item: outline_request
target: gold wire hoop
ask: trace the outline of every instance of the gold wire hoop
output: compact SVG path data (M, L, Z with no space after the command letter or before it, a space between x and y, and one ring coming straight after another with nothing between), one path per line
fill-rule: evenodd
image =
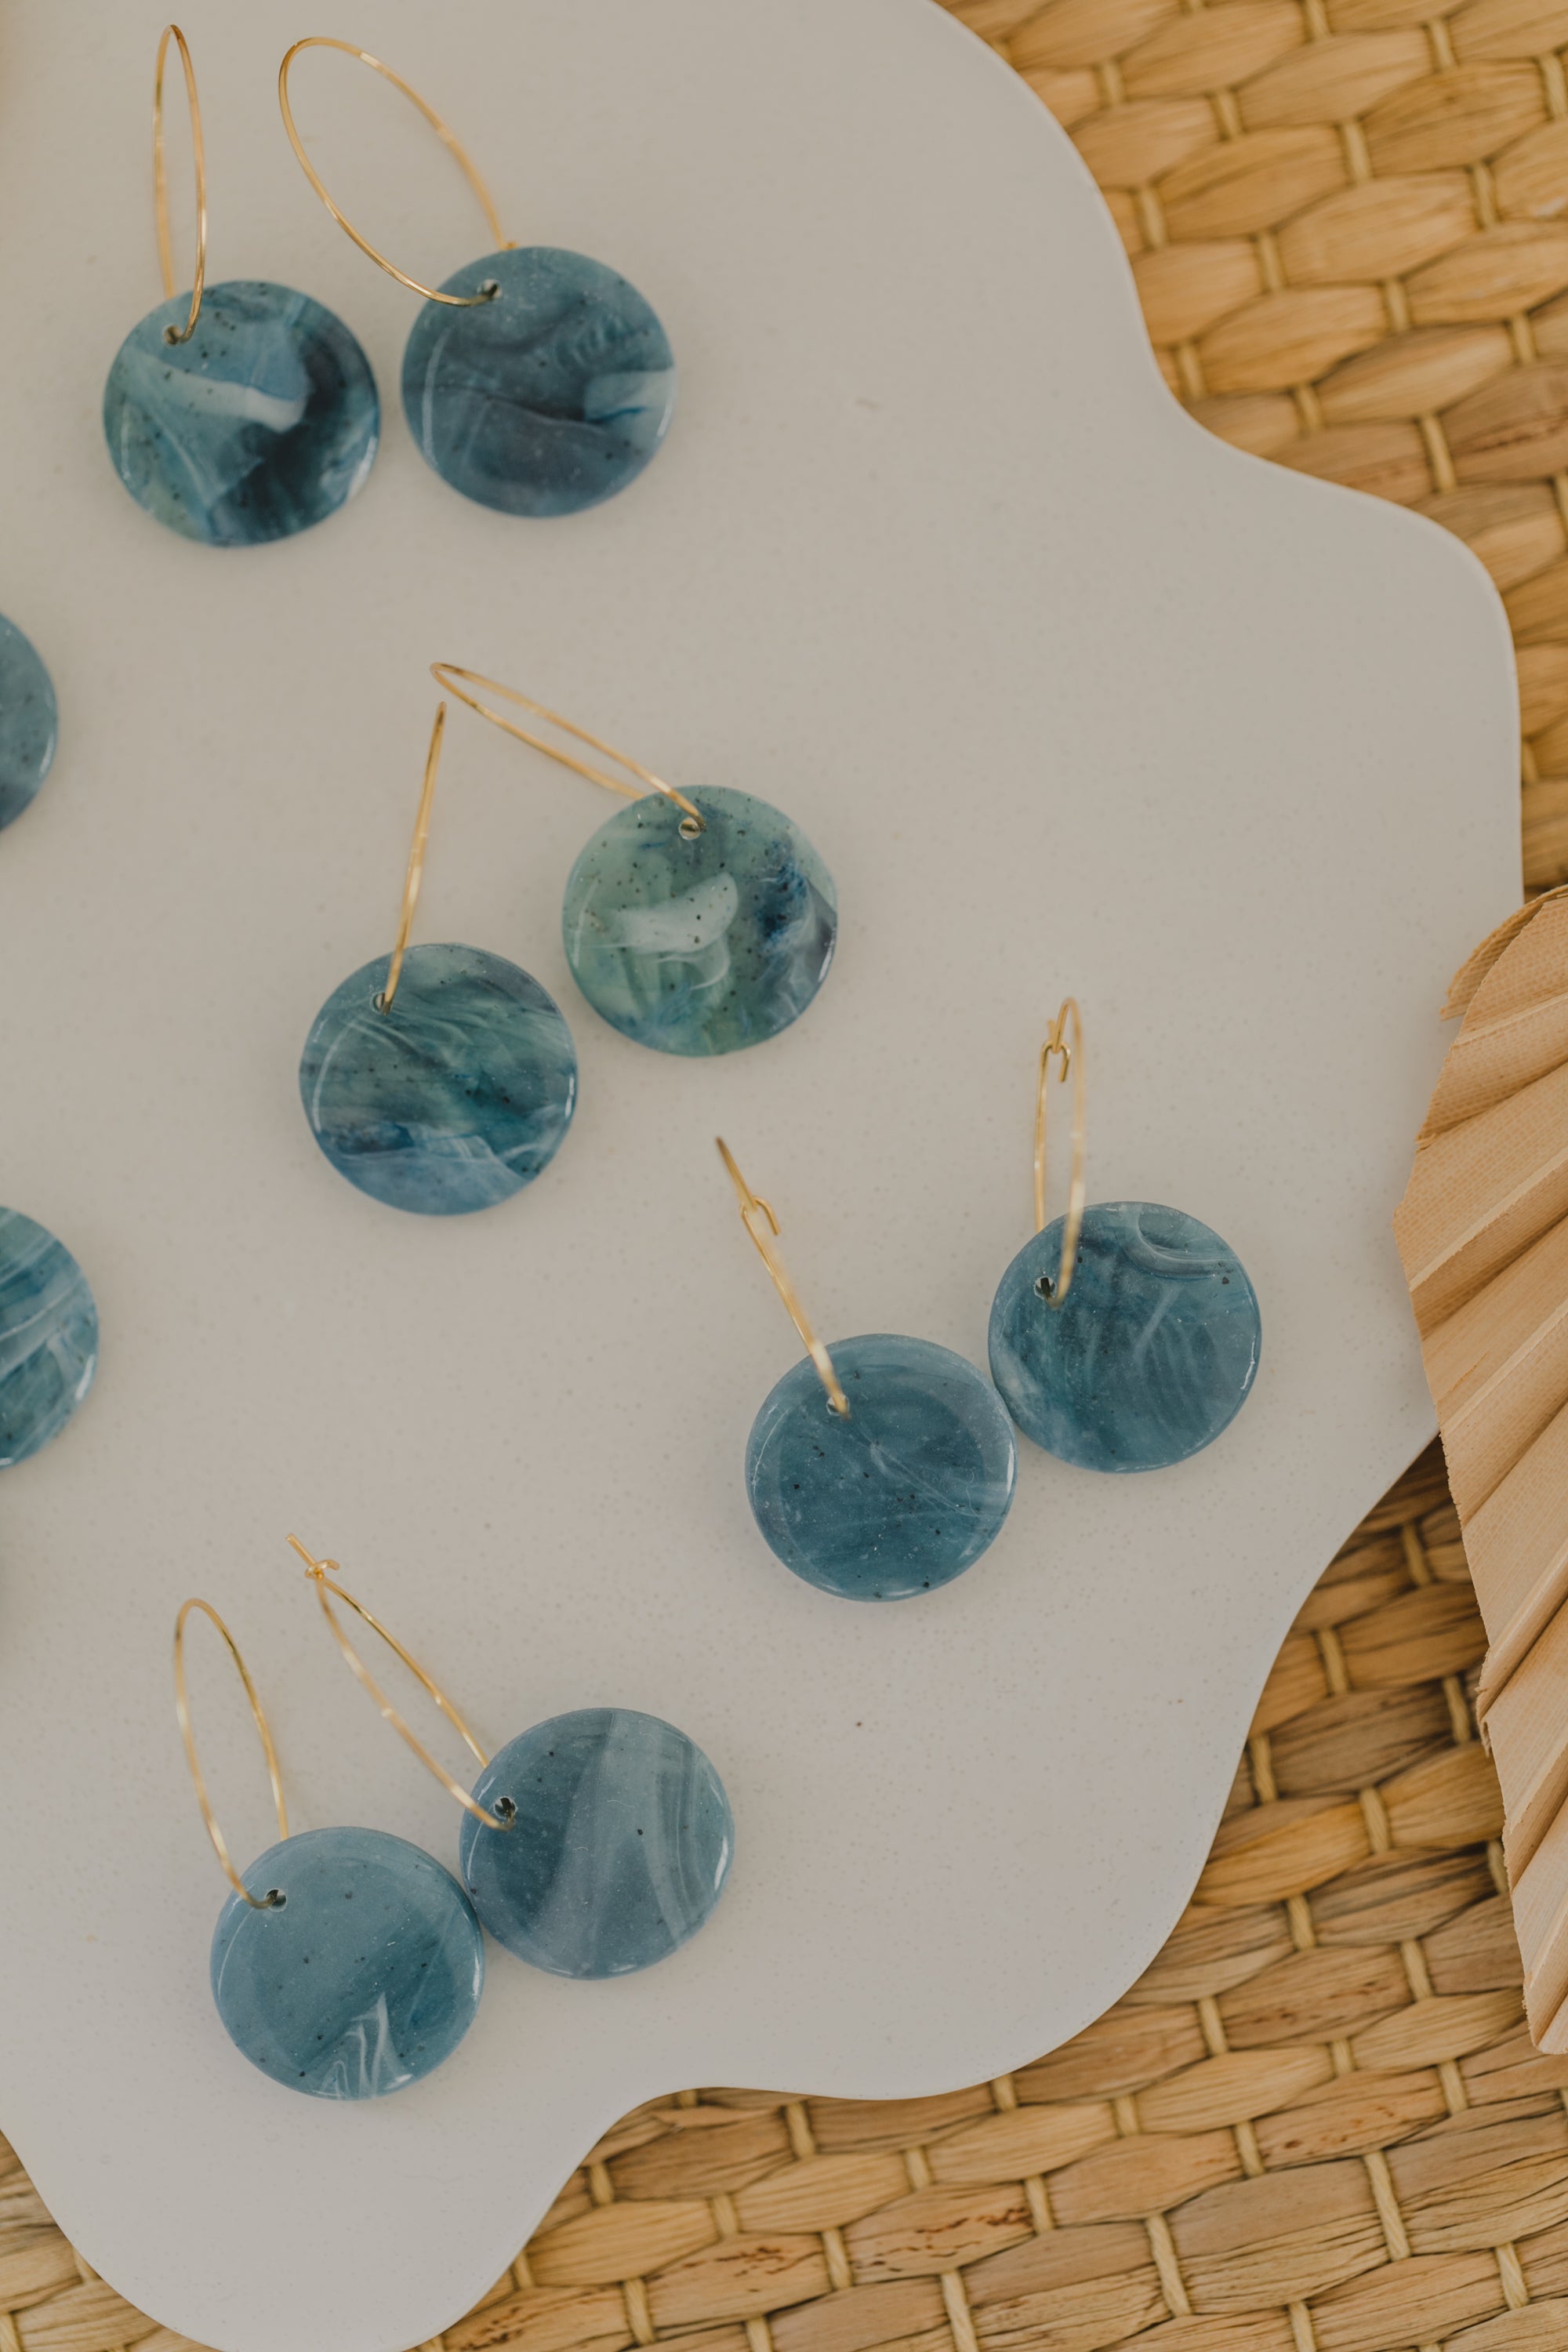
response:
M472 1816L492 1830L508 1831L512 1823L488 1811L431 1755L372 1676L332 1610L330 1594L354 1612L393 1651L449 1721L482 1769L490 1761L459 1712L429 1674L366 1607L333 1580L342 1572L333 1559L316 1559L292 1533L287 1542L305 1564L307 1578L314 1583L321 1606L347 1664L376 1705L378 1711L448 1793Z
M167 48L172 38L177 46L184 71L191 130L196 204L196 253L189 316L184 330L165 327L163 340L171 346L185 343L195 331L202 306L205 283L207 237L206 180L201 112L192 58L181 27L171 22L162 33L156 55L153 102L153 175L155 219L161 271L165 299L173 299L175 290L169 218L163 127L163 82Z
M830 1410L842 1419L851 1418L848 1402L826 1347L820 1341L805 1316L774 1242L781 1230L771 1203L752 1191L722 1137L715 1138L717 1148L739 1197L741 1219L804 1343L826 1391Z
M1081 1017L1077 1000L1070 997L1062 1001L1040 1054L1036 1108L1034 1164L1034 1200L1037 1234L1046 1228L1047 1122L1047 1091L1052 1056L1060 1056L1059 1084L1073 1076L1073 1097L1069 1192L1057 1281L1043 1294L1053 1309L1061 1307L1072 1286L1085 1207L1086 1139L1086 1069ZM1070 1019L1070 1042L1066 1033Z
M210 1803L197 1752L189 1707L184 1659L185 1625L192 1611L201 1612L214 1624L224 1642L243 1685L262 1746L282 1843L289 1836L280 1771L267 1717L248 1670L228 1626L206 1601L192 1597L178 1611L174 1640L174 1669L176 1715L197 1802L216 1854L234 1891L254 1910L277 1907L282 1899L276 1889L259 1900L249 1893L234 1867L228 1847Z
M384 1014L391 1012L402 972L421 889L435 785L439 767L446 717L446 704L439 704L432 730L405 878L398 930L389 966L387 983L376 1000L375 1009Z
M279 98L286 131L296 157L314 192L346 235L376 265L406 288L428 300L450 307L478 307L494 299L500 289L492 285L470 297L454 296L424 285L396 267L355 227L334 201L310 160L295 123L289 95L288 77L292 61L304 50L321 47L339 51L367 66L402 92L432 127L461 169L482 209L499 250L514 250L515 242L505 237L489 192L468 153L446 122L406 80L372 54L351 43L329 37L309 37L294 42L284 56L279 71Z
M704 818L689 799L633 758L542 703L491 678L451 663L432 663L431 672L440 686L492 725L578 774L635 802L649 791L665 796L684 813L679 833L689 840L707 829ZM459 680L481 687L529 710L619 764L640 781L640 789L583 761L509 719L464 689Z

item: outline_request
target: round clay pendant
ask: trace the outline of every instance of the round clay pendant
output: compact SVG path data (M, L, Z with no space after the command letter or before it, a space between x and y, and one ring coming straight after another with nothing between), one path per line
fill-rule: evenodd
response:
M30 804L49 771L56 747L58 721L56 697L47 670L29 640L8 620L0 615L0 830L10 824Z
M1057 1278L1065 1220L1058 1219L1029 1241L1003 1276L991 1314L989 1347L993 1377L1018 1428L1047 1451L1073 1465L1110 1473L1168 1467L1207 1447L1231 1423L1252 1388L1260 1352L1260 1316L1253 1286L1237 1256L1214 1231L1180 1211L1147 1202L1092 1204L1085 1211L1073 1283L1058 1309L1050 1304L1050 1286Z
M353 335L333 313L303 294L263 281L235 280L205 288L195 329L187 341L169 341L189 317L189 296L182 294L151 312L132 330L115 358L104 390L103 420L110 457L127 489L156 520L186 538L214 545L247 546L284 538L321 520L351 498L367 477L379 439L379 401L369 362Z
M383 956L345 980L322 1006L307 1038L299 1072L301 1096L311 1131L331 1166L360 1190L393 1207L436 1216L465 1213L497 1204L523 1189L549 1164L565 1136L575 1105L578 1066L570 1032L552 997L530 974L500 957L465 946L434 943L408 949L390 1011L380 1010L391 960Z
M358 2100L384 2096L426 2076L456 2049L474 2019L484 1981L484 1941L462 1887L426 1852L399 1838L364 1828L332 1828L298 1833L267 1851L241 1875L258 1909L231 1893L217 1920L211 1949L211 1988L221 2021L237 2048L258 2068L287 2088L322 2099Z
M714 1766L689 1738L663 1720L630 1710L596 1708L573 1712L535 1726L499 1751L473 1786L474 1800L508 1824L492 1830L465 1812L459 1836L459 1867L479 1916L499 1943L540 1969L572 1978L607 1978L642 1969L666 1958L704 1925L719 1899L730 1865L734 1833L730 1804Z
M13 1466L37 1452L60 1431L89 1392L97 1366L99 1331L95 1301L81 1269L67 1248L42 1226L16 1212L0 1208L0 1468Z
M665 795L649 793L616 814L586 843L567 881L563 915L564 947L574 977L587 1001L610 1024L640 1045L683 1056L717 1055L760 1043L789 1026L811 1003L827 974L837 939L837 896L831 875L805 835L776 808L744 793L720 788L687 794L704 820L701 831Z
M753 1515L768 1545L788 1569L818 1589L852 1601L896 1601L945 1585L968 1569L994 1541L1012 1505L1016 1457L1012 1427L994 1389L965 1359L931 1342L878 1334L833 1343L828 1351L850 1407L847 1418L834 1412L814 1362L805 1358L774 1387L755 1418L746 1453L746 1484Z
M428 464L451 486L473 500L509 514L541 517L568 514L599 503L622 489L649 463L668 428L675 400L675 369L668 341L658 316L634 287L603 264L568 250L536 247L498 251L471 263L443 282L440 293L470 298L493 285L494 298L459 309L427 301L416 321L406 345L401 387L409 426Z

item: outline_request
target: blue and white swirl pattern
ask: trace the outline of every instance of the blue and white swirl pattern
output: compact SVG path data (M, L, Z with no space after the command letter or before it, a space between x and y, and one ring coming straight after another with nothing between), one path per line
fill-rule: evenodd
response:
M60 1431L89 1392L98 1363L99 1329L96 1305L82 1270L66 1247L42 1226L17 1212L0 1208L0 1468L13 1466L37 1452Z

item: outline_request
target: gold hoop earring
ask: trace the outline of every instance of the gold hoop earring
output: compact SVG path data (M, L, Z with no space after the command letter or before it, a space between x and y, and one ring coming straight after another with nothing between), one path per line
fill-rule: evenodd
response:
M435 108L403 77L369 51L327 36L295 41L279 67L279 100L289 144L312 190L360 251L423 301L404 355L403 394L409 425L427 463L455 488L478 503L514 515L552 516L579 511L621 491L647 466L668 431L675 399L675 365L663 325L643 296L618 273L580 254L547 247L520 247L504 237L489 191L461 142ZM497 247L435 286L426 285L392 261L345 215L310 160L295 118L289 79L295 60L307 49L332 49L370 68L411 101L458 163L480 205Z
M491 1936L527 1963L554 1974L581 1979L624 1975L657 1963L694 1935L712 1913L728 1875L734 1824L722 1782L706 1755L684 1733L661 1719L626 1709L590 1707L535 1724L488 1759L460 1714L427 1670L364 1604L343 1589L336 1561L316 1558L290 1535L341 1653L378 1711L462 1810L458 1831L459 1870L476 1911ZM467 1791L418 1738L366 1667L331 1605L334 1600L354 1612L393 1651L458 1733L481 1769Z
M141 507L179 535L210 545L249 546L291 535L326 519L358 490L368 474L380 437L379 399L369 362L350 330L330 310L287 287L252 279L207 284L207 174L201 109L191 50L180 27L171 23L160 37L154 71L153 164L154 219L164 302L133 327L110 369L103 397L103 421L110 454L121 482ZM190 295L177 295L170 226L164 129L164 79L170 42L179 50L189 111L195 181L195 248Z
M1017 1460L1012 1429L994 1387L966 1359L929 1340L883 1333L822 1344L807 1319L778 1252L779 1222L769 1202L752 1191L722 1138L716 1144L739 1200L741 1218L808 1353L775 1384L753 1420L745 1454L745 1486L757 1527L774 1555L801 1580L840 1599L889 1602L935 1591L969 1570L995 1541L1011 1507Z
M359 1827L290 1833L277 1754L267 1717L247 1666L228 1625L209 1602L193 1597L177 1612L174 1646L175 1710L198 1807L231 1892L217 1919L211 1948L211 1990L221 2023L239 2052L268 2076L297 2093L335 2100L383 2096L425 2076L451 2053L471 2025L484 1983L483 1942L477 1919L460 1887L426 1853L401 1839ZM185 1666L185 1629L194 1612L204 1615L217 1631L241 1681L262 1748L278 1821L279 1841L240 1874L210 1802L191 1720Z
M1241 1261L1215 1232L1181 1211L1138 1200L1085 1205L1086 1066L1080 1008L1072 997L1063 1000L1040 1052L1036 1091L1034 1177L1036 1233L1009 1265L995 1293L989 1321L989 1357L994 1379L1016 1423L1037 1445L1077 1466L1115 1473L1167 1467L1205 1449L1228 1427L1250 1392L1258 1366L1261 1329L1257 1296ZM1060 1057L1059 1083L1073 1079L1071 1171L1066 1215L1047 1224L1046 1214L1047 1097L1052 1059Z

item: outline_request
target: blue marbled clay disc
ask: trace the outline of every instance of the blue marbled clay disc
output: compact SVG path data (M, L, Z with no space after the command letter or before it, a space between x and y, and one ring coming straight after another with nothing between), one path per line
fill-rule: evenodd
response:
M679 1730L658 1718L626 1709L594 1708L570 1713L535 1726L499 1751L475 1784L472 1794L486 1810L501 1811L511 1826L492 1831L464 1812L459 1836L459 1868L479 1918L500 1943L534 1967L572 1979L605 1978L637 1971L666 1958L703 1926L719 1899L730 1866L734 1824L722 1783L705 1754Z
M451 486L475 501L510 514L545 518L579 511L621 491L649 463L668 428L675 400L675 368L665 330L642 294L608 267L579 254L548 247L500 251L474 261L444 282L441 293L470 297L491 282L500 289L492 300L462 309L426 302L409 335L403 368L403 398L411 432L428 463Z
M851 1409L847 1420L834 1412L814 1362L804 1358L773 1389L756 1415L746 1451L746 1486L756 1524L775 1555L803 1580L841 1598L869 1601L896 1601L941 1587L963 1573L990 1547L1005 1521L1014 1493L1016 1455L1012 1426L994 1387L966 1359L931 1342L901 1336L872 1335L834 1343L828 1350Z
M1037 1286L1057 1276L1065 1221L1058 1219L1029 1241L1006 1270L993 1302L989 1337L991 1370L1008 1409L1023 1433L1051 1454L1079 1466L1112 1473L1157 1469L1180 1462L1212 1444L1233 1420L1251 1389L1260 1356L1260 1315L1254 1289L1237 1257L1214 1231L1182 1212L1154 1203L1124 1202L1094 1204L1086 1209L1073 1283L1059 1310L1054 1310Z
M73 1255L47 1229L16 1212L0 1208L0 1468L9 1467L36 1453L60 1431L89 1392L97 1367L99 1331L96 1306L86 1278Z
M484 1981L483 1937L470 1905L457 1881L425 1851L395 1836L346 1826L301 1832L266 1851L241 1876L258 1902L276 1890L285 1900L258 1910L232 1893L218 1917L209 1958L213 1996L224 2027L242 2055L289 2089L324 2099L356 2100L383 2096L420 2080L451 2054L474 2020Z
M391 967L385 956L354 972L327 1000L307 1035L299 1078L306 1116L323 1154L349 1182L392 1207L436 1216L465 1213L495 1205L523 1189L550 1163L566 1134L575 1106L578 1069L570 1030L551 996L530 974L499 956L460 945L429 944L409 949L390 1013L376 1009Z
M0 614L0 830L13 822L31 803L48 772L55 753L58 727L58 709L54 688L47 668L29 640L10 621Z
M236 280L206 287L195 331L187 343L169 344L164 329L184 327L190 298L183 294L149 313L128 335L110 369L104 392L103 422L110 457L129 492L155 519L186 538L218 546L247 546L285 538L331 516L363 485L380 439L379 400L370 364L355 338L337 316L302 293L261 281Z
M837 939L837 894L830 873L801 830L769 803L737 791L715 787L687 794L705 820L705 830L688 838L680 808L661 794L647 794L614 815L586 844L567 879L563 919L565 952L580 989L601 1017L638 1044L687 1057L722 1055L762 1042L791 1024L809 1006L826 977Z

